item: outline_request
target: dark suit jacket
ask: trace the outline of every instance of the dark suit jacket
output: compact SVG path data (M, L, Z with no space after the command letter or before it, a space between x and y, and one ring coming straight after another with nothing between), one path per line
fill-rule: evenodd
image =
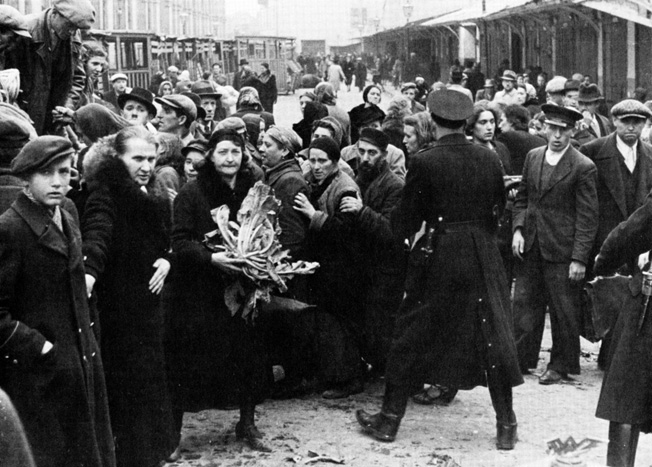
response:
M546 141L539 136L533 135L526 131L520 130L515 130L499 134L495 139L504 144L510 152L511 172L509 175L521 175L523 171L523 166L526 156L532 149L546 145Z
M599 207L599 225L593 252L596 253L610 232L620 223L627 219L631 213L627 211L625 192L622 179L619 174L619 158L622 157L616 146L616 133L590 142L581 147L580 151L594 162L598 170L597 187L597 192ZM639 171L639 176L636 184L635 209L641 206L652 188L652 146L639 141L637 148L637 163Z
M608 118L596 113L594 114L597 119L599 128L600 126L601 135L596 135L594 130L591 126L587 130L590 134L597 138L605 137L610 135L614 130L613 124Z
M513 230L521 228L525 241L525 252L530 251L537 237L542 256L547 261L561 263L569 263L574 260L587 264L598 227L598 202L596 189L597 169L592 161L573 148L569 146L554 169L547 186L541 186L541 176L546 147L534 149L527 154L523 171L523 177L514 203L513 222Z

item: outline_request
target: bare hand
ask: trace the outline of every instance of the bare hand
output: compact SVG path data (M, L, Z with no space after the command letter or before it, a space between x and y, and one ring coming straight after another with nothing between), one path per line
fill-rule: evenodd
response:
M54 121L65 123L73 123L74 111L66 107L60 106L56 106L54 110L52 110L52 117Z
M167 188L167 190L169 197L170 201L174 201L178 193L177 191L171 188Z
M572 261L569 268L569 279L572 281L579 281L583 280L585 276L586 266L582 263L578 261Z
M637 261L638 267L640 270L644 270L645 266L649 261L649 257L650 253L648 250L648 252L640 254Z
M149 282L149 289L152 293L157 295L161 292L166 278L169 272L171 266L168 260L162 258L158 258L153 265L156 270Z
M95 282L96 282L96 278L90 274L86 274L85 277L87 295L89 298L91 297Z
M524 249L525 241L520 228L515 231L513 235L512 246L512 251L514 256L519 259L523 261L522 254L524 253Z
M356 193L356 197L349 196L345 196L341 201L340 206L340 211L344 213L357 213L363 208L363 204L361 200Z
M302 193L298 193L295 198L295 204L294 209L304 214L311 220L316 211L308 199L306 195Z
M53 344L49 341L46 341L43 346L41 353L41 355L45 355L46 354L53 348Z
M224 271L230 273L237 273L241 272L240 266L244 264L244 260L233 258L228 256L226 252L216 252L211 255L211 263L215 266Z

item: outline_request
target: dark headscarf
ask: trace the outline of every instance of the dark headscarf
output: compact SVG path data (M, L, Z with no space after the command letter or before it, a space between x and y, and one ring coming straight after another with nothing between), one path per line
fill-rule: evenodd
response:
M302 143L302 148L307 148L309 145L311 140L312 128L313 122L328 116L328 110L326 106L317 102L307 102L304 111L304 119L293 125L292 129L301 137Z
M130 125L129 121L117 115L106 107L95 103L90 103L78 109L75 113L75 121L79 130L93 143L97 142L100 138L114 134Z

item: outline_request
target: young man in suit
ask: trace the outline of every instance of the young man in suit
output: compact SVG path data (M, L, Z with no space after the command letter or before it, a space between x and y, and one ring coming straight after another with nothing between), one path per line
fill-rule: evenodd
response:
M547 104L541 107L546 117L545 130L548 137L548 145L531 151L526 157L522 179L514 204L512 249L515 256L524 262L517 271L513 305L515 336L521 369L524 373L538 365L542 326L547 307L550 313L553 345L547 370L539 379L540 384L555 384L572 374L580 374L579 358L580 354L579 325L581 291L589 257L598 228L598 201L596 188L597 170L594 163L571 146L571 136L576 123L583 115L574 109Z

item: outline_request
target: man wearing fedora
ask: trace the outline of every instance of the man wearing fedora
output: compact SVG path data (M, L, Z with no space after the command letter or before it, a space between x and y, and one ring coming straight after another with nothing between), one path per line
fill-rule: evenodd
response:
M192 92L200 97L200 105L206 112L204 130L209 138L218 122L226 118L226 111L221 103L221 94L216 91L210 81L202 80L194 83L191 89Z
M523 383L519 369L509 313L509 291L496 240L497 219L505 204L505 193L501 165L497 156L491 149L470 143L464 134L465 121L473 114L473 103L468 97L454 90L442 90L428 95L428 103L438 139L431 148L414 156L401 199L390 218L394 234L399 242L417 235L409 254L404 297L398 312L393 341L386 364L386 387L381 411L373 415L359 409L356 413L357 421L367 433L382 441L393 441L405 412L409 396L425 381L435 381L445 386L470 389L480 385L487 386L496 413L497 449L513 449L517 439L517 422L512 406L512 387ZM419 233L424 221L427 225L424 236Z
M130 92L119 95L117 101L123 117L133 125L143 125L149 130L154 132L156 131L150 122L157 115L157 110L153 103L154 97L151 92L143 88L135 87Z
M541 107L545 115L545 130L549 144L529 152L524 163L523 176L514 203L512 252L523 263L517 268L513 304L514 329L521 371L525 373L538 365L543 321L548 308L550 315L552 338L552 348L547 369L539 379L540 384L555 384L573 374L580 374L580 345L579 324L581 295L586 269L598 227L598 199L596 189L597 170L594 163L571 146L571 138L576 122L582 118L582 113L572 108L546 104Z
M475 98L475 102L482 100L486 100L491 101L494 99L496 92L496 87L494 79L486 79L483 88L477 91Z
M580 147L580 151L594 162L598 171L597 191L599 207L599 225L593 250L590 256L591 261L596 256L609 233L643 204L652 187L652 147L640 140L641 133L647 119L652 117L652 113L644 104L632 99L627 99L615 105L611 110L615 127L615 132L592 141ZM606 369L609 363L607 358L612 337L608 332L602 341L598 362L599 368ZM631 264L620 272L626 275L635 273L636 264ZM602 117L595 113L595 117Z
M80 30L90 29L95 20L95 11L89 0L53 0L52 7L36 14L27 16L27 29L33 38L20 37L18 45L13 53L14 67L19 68L21 79L21 93L18 103L31 117L38 134L54 133L61 131L54 119L57 115L56 106L62 106L75 111L79 103L86 81L85 67L82 58L82 47Z
M506 105L519 104L517 96L516 87L517 77L515 72L511 70L505 70L502 75L501 79L503 90L496 92L493 100L494 102L503 103Z
M596 138L601 138L611 134L614 129L608 118L598 113L599 108L604 99L597 85L595 84L589 84L580 86L577 100L579 109L584 114L584 120L588 127L588 131Z

